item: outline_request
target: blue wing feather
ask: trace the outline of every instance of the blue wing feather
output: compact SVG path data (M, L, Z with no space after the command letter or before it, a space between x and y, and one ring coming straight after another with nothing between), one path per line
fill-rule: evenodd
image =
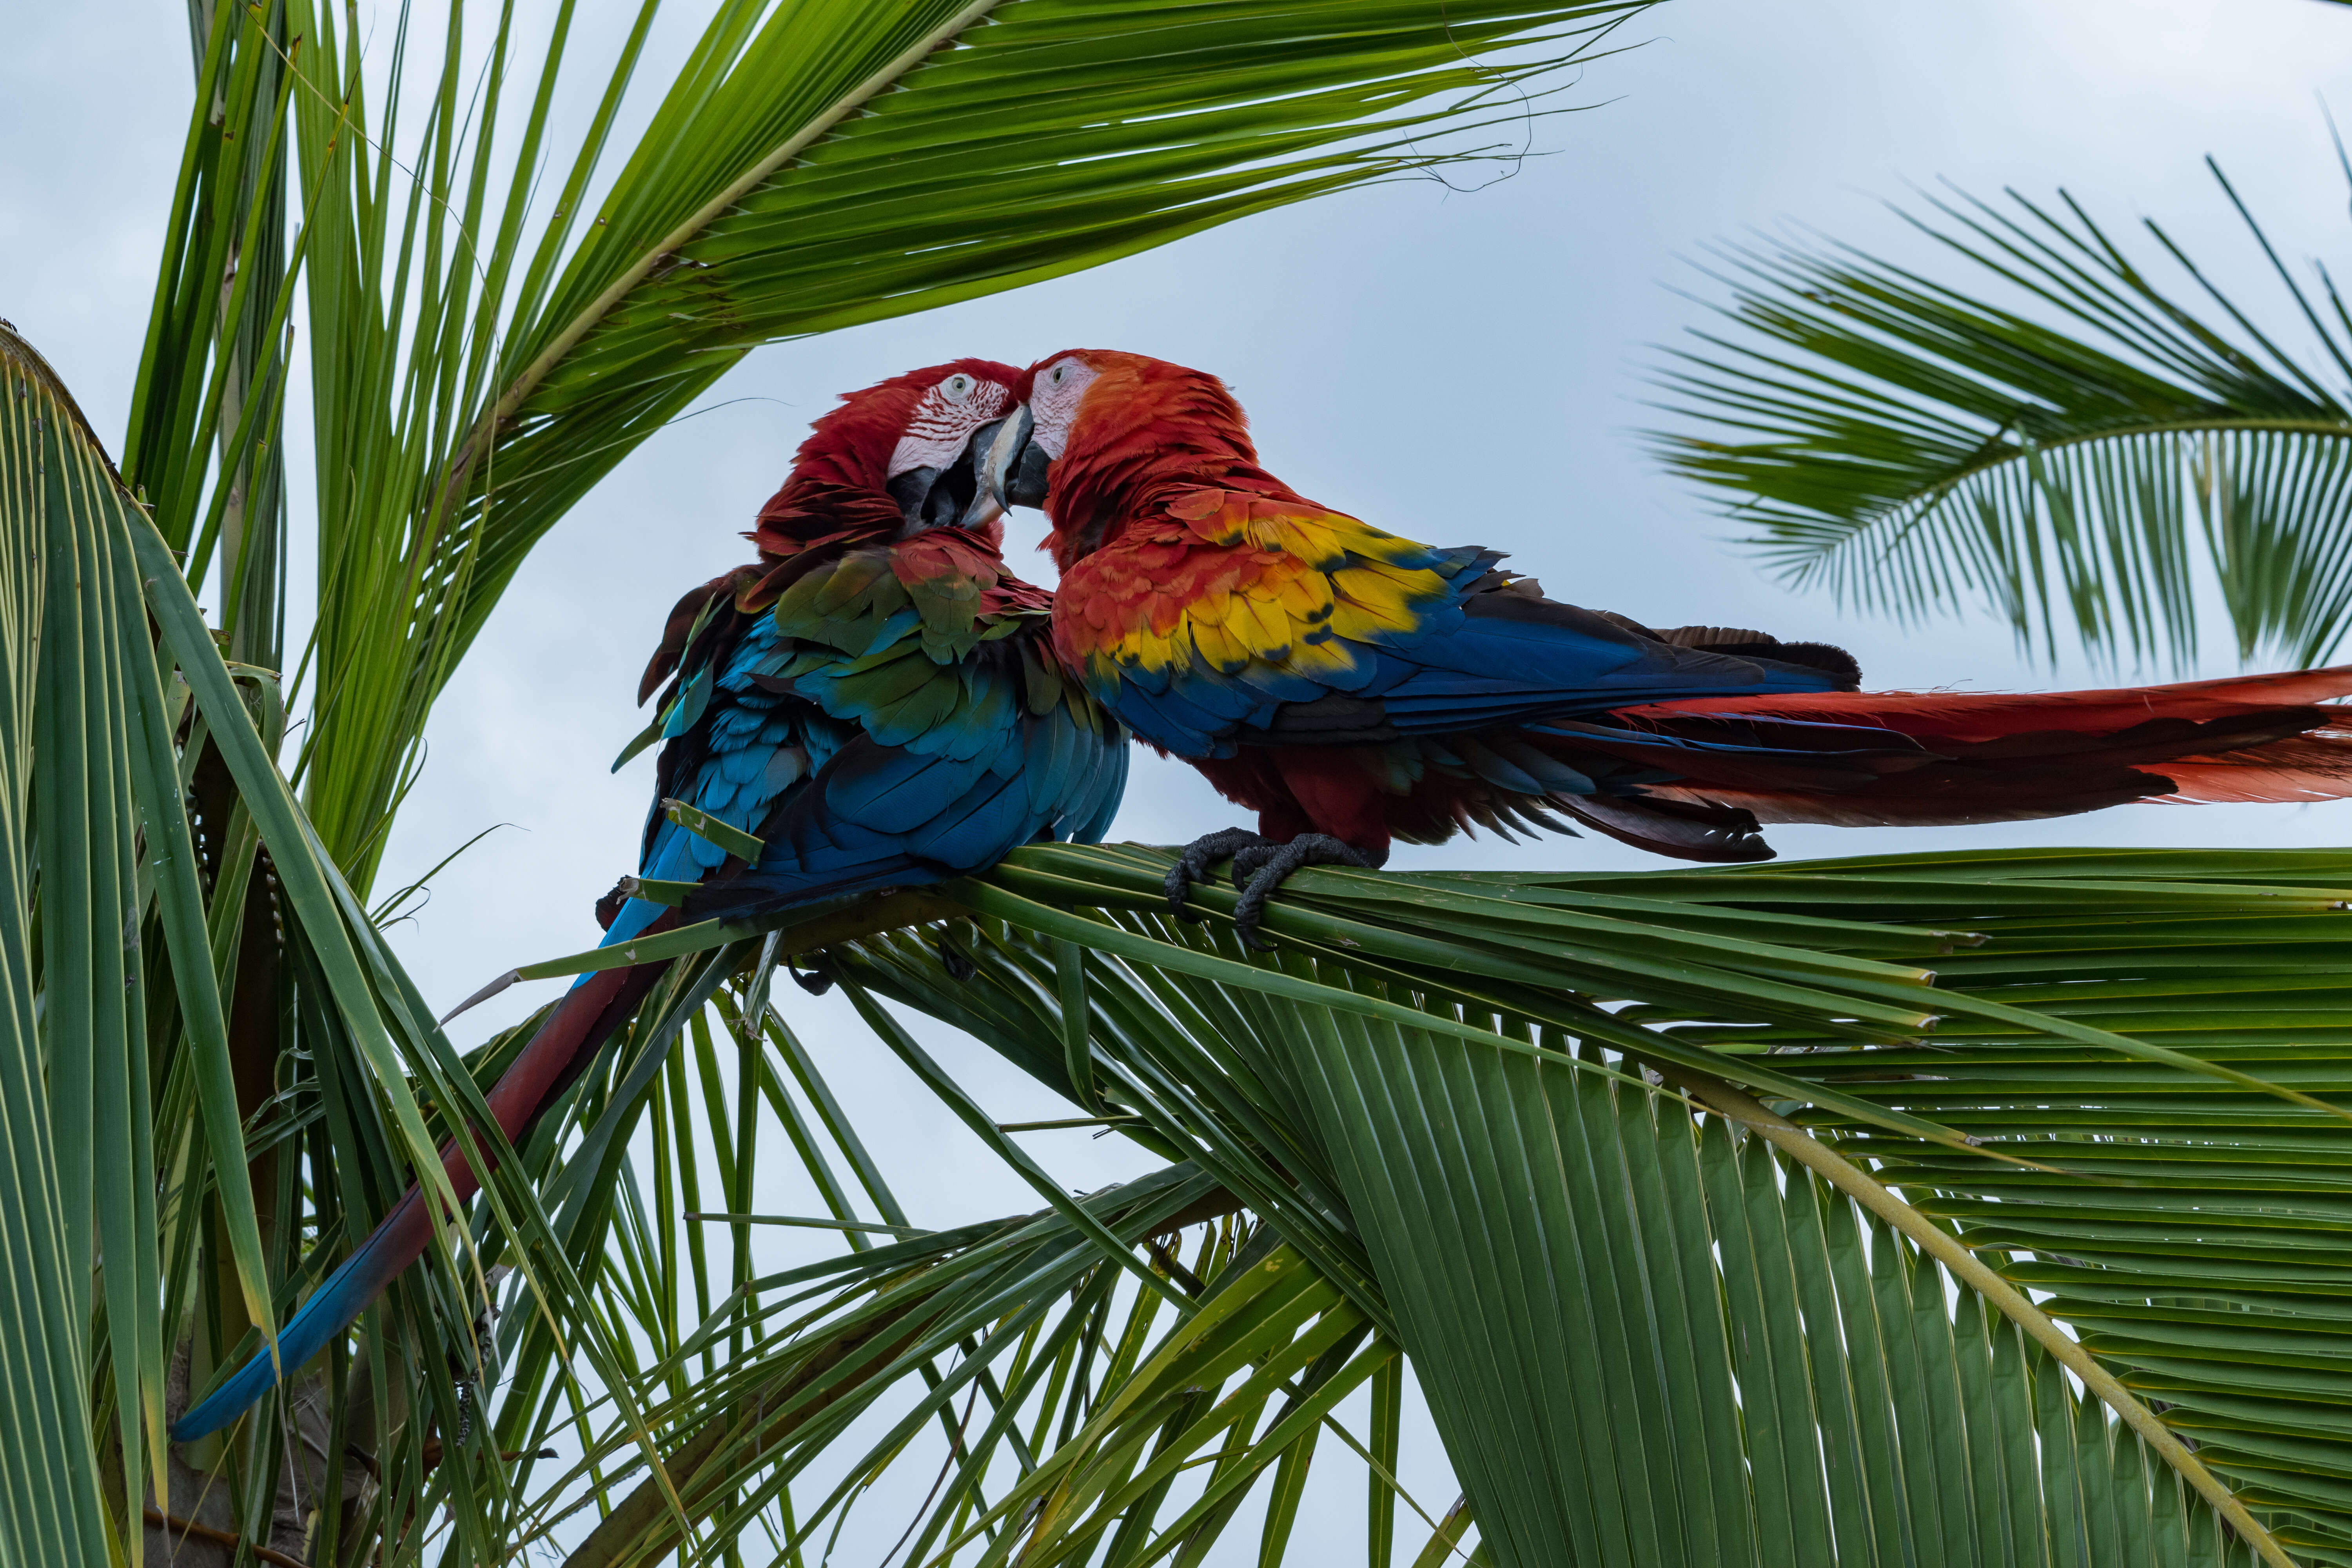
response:
M685 641L694 656L663 713L659 779L638 862L642 878L706 884L688 904L689 916L764 913L982 868L1020 845L1038 838L1098 838L1116 809L1126 774L1126 732L1055 681L1031 691L1030 673L1050 666L1041 613L984 626L976 654L948 663L956 637L924 638L921 616L887 603L896 587L882 551L852 556L794 584L772 616L735 610L730 578L710 586ZM289 1370L342 1331L427 1244L414 1191L304 1304L279 1340ZM567 1083L610 1034L606 1014L626 1012L583 977L565 1002L579 1045L533 1038ZM223 1427L275 1384L268 1358L254 1357L174 1426L183 1439ZM679 798L766 843L758 864L725 878L726 851L667 820L660 798ZM635 940L666 913L665 907L633 898L615 910L603 945ZM787 602L798 605L793 635L782 628ZM626 971L649 985L657 965Z
M1199 658L1171 661L1150 682L1126 666L1115 689L1097 691L1137 734L1181 756L1230 756L1244 744L1359 743L1413 736L1433 737L1602 712L1637 703L1695 698L1764 695L1837 689L1852 682L1830 670L1676 646L1639 635L1597 615L1525 594L1495 591L1492 578L1456 603L1423 606L1417 627L1369 639L1341 639L1349 658L1337 661L1250 662L1239 670L1217 669ZM1317 705L1346 704L1347 723L1317 723Z

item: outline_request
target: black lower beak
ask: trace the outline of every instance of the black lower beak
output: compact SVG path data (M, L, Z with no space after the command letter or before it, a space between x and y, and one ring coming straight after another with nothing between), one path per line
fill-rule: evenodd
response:
M1003 500L1007 506L1044 507L1049 492L1051 457L1032 439L1023 445L1004 477L1003 487Z
M1026 404L1017 405L996 433L982 468L984 489L1003 506L1021 505L1043 508L1049 493L1051 454L1033 440L1034 420Z
M888 479L886 489L900 508L907 535L942 526L976 526L992 519L1003 510L982 484L982 465L1002 422L997 420L977 429L955 461L944 468L925 467L908 470Z

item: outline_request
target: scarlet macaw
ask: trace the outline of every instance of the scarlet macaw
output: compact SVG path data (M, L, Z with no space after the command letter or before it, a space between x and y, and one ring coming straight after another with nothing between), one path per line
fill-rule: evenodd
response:
M1760 823L1962 824L2061 816L2140 799L2301 800L2352 795L2352 732L2323 701L2352 692L2351 668L2102 691L2004 696L1861 692L1855 660L1834 647L1709 626L1663 630L1553 601L1484 548L1432 549L1306 500L1260 467L1239 405L1214 376L1137 354L1075 349L1033 365L989 458L989 487L1010 502L1045 507L1057 567L1053 645L1065 668L1145 742L1192 763L1229 799L1258 812L1258 829L1213 832L1187 847L1166 886L1180 918L1189 889L1228 855L1242 895L1235 920L1252 943L1268 893L1300 865L1382 866L1393 839L1436 844L1475 823L1502 831L1576 821L1653 852L1706 862L1770 858Z
M1047 645L1050 596L1011 574L1001 559L1001 506L979 491L977 464L1012 401L1013 366L968 359L905 374L855 394L814 425L786 482L758 515L759 560L694 590L677 604L640 688L640 702L667 680L660 718L621 759L666 738L638 873L645 881L700 882L682 918L746 918L984 868L1021 844L1044 839L1099 840L1123 792L1129 751L1124 731L1060 675ZM506 1136L514 1141L631 1015L668 965L653 963L583 976L486 1099ZM431 1226L414 1188L295 1315L278 1338L281 1364L297 1367L343 1329L427 1246ZM256 1355L173 1426L179 1441L217 1431L273 1385L267 1353ZM682 913L644 898L622 898L625 883L600 907L609 947L678 922ZM672 822L663 804L673 796L765 844L752 866ZM453 1143L444 1167L460 1200L477 1189L473 1168Z

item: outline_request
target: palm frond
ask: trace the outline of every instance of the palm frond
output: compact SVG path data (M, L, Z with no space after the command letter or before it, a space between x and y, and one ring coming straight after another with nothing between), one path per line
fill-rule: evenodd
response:
M2352 1557L2352 1517L2339 1504L2352 1454L2333 1416L2331 1280L2333 1145L2352 1081L2352 1042L2335 1019L2352 858L2336 851L1928 855L1725 870L1580 875L1302 874L1269 917L1283 953L1245 954L1220 917L1203 931L1164 921L1158 853L1040 846L943 896L971 913L973 980L950 982L922 928L860 935L837 920L777 933L775 952L823 946L836 974L968 1030L1075 1100L1065 995L1083 997L1090 1113L1206 1173L1285 1238L1361 1320L1406 1350L1423 1378L1471 1378L1433 1403L1480 1518L1545 1542L1562 1505L1485 1466L1541 1441L1562 1408L1530 1369L1578 1365L1566 1341L1538 1354L1527 1336L1582 1334L1601 1263L1559 1215L1592 1212L1588 1167L1530 1178L1525 1160L1591 1145L1559 1098L1603 1091L1643 1105L1655 1160L1697 1138L1687 1109L1650 1103L1650 1068L1745 1082L1958 1236L2076 1333L2105 1371L2159 1403L2170 1460L2300 1555L2328 1563ZM1715 1255L1732 1199L1717 1193L1706 1217L1641 1229L1672 1240L1613 1311L1657 1334L1670 1270ZM2198 1561L2221 1550L2208 1510L2143 1478L2125 1510ZM1470 1278L1404 1249L1489 1223L1489 1265L1538 1274ZM1645 1482L1676 1519L1717 1485L1701 1468ZM2074 1465L2138 1439L2077 1411ZM1673 1309L1685 1321L1726 1290L1706 1266ZM1903 1433L1963 1418L1914 1403L1882 1418ZM1865 1245L1870 1268L1928 1268L1884 1234ZM1843 1286L1816 1278L1811 1324L1844 1319ZM1512 1356L1465 1363L1463 1347L1505 1331L1525 1342ZM1990 1434L2070 1430L2031 1399L2032 1418ZM1086 984L1066 992L1055 965L1082 951ZM1782 1537L1739 1510L1766 1506L1745 1496L1732 1512L1759 1541ZM2249 1374L2279 1360L2281 1334L2294 1335L2294 1370ZM1564 1205L1507 1221L1559 1182ZM1614 1469L1577 1484L1632 1498ZM1835 1499L1822 1504L1847 1541L1859 1527ZM2053 1511L2034 1530L2073 1531Z
M1718 492L1761 556L1790 583L1829 586L1844 603L1909 620L1979 603L2045 658L2069 635L2097 660L2192 659L2200 635L2194 597L2200 571L2218 576L2235 653L2305 666L2325 661L2352 623L2352 320L2326 271L2301 284L2216 167L2214 174L2281 290L2261 311L2231 301L2154 221L2137 257L2075 201L1931 199L1907 218L1960 265L1958 283L1843 245L1759 242L1720 249L1727 327L1695 331L1701 346L1675 353L1662 379L1672 409L1690 425L1653 437L1666 467ZM2293 335L2262 325L2265 311L2282 317Z
M0 326L0 563L7 675L0 732L0 963L9 1003L0 1016L0 1104L6 1117L6 1188L0 1197L5 1313L8 1439L26 1458L0 1517L12 1557L102 1562L110 1535L131 1529L118 1502L110 1531L89 1401L97 1349L90 1337L96 1248L105 1246L109 1319L143 1328L153 1320L141 1296L159 1297L151 1181L134 1163L152 1142L143 1078L145 1021L124 922L137 921L134 789L155 805L150 725L162 723L162 691L142 637L125 648L121 605L137 616L136 572L127 571L129 506L80 414L46 363L11 331ZM163 1356L156 1336L134 1330L107 1339L113 1408L102 1411L134 1477L147 1476L148 1438L162 1416ZM241 1262L259 1263L247 1205ZM232 1116L226 1152L238 1152Z
M667 1374L717 1343L750 1336L750 1346L648 1412L675 1435L664 1456L689 1522L714 1521L713 1542L730 1542L886 1393L916 1384L911 1401L824 1500L779 1521L786 1534L803 1539L822 1530L922 1427L946 1416L954 1478L939 1497L933 1533L980 1501L992 1465L1033 1473L1052 1420L1091 1409L1149 1344L1160 1304L1154 1291L1119 1293L1120 1267L1105 1260L1081 1225L1054 1208L886 1245L751 1280L654 1370ZM1260 1307L1267 1280L1279 1274L1288 1312L1214 1313L1227 1331L1222 1344L1247 1346L1225 1375L1254 1354L1271 1354L1333 1303L1294 1257L1286 1276L1269 1244L1248 1247L1246 1232L1223 1223L1203 1233L1191 1282L1203 1290L1194 1321L1236 1280ZM1202 1208L1231 1210L1209 1177L1180 1165L1084 1199L1087 1215L1137 1246L1151 1236L1174 1241ZM650 1479L618 1504L566 1561L575 1568L656 1561L681 1544L678 1518ZM635 1459L625 1435L593 1445L575 1473L584 1475L602 1459ZM922 1378L942 1356L952 1361L947 1373ZM688 1557L698 1562L721 1549L707 1543Z
M2352 1046L2331 1023L2352 858L2337 852L1956 854L1642 875L1304 876L1275 911L1281 956L1244 955L1226 930L1168 927L1156 908L1158 856L1041 847L982 883L948 890L972 912L970 982L948 979L930 932L908 929L828 948L837 975L969 1029L1045 1083L1072 1089L1056 963L1074 943L1086 951L1088 1068L1097 1102L1261 1215L1328 1294L1316 1325L1394 1325L1324 1368L1372 1376L1384 1342L1411 1354L1497 1562L1551 1560L1562 1541L1641 1561L1895 1561L1932 1542L1963 1560L2243 1562L2264 1539L2238 1537L2126 1428L2079 1399L2049 1353L1872 1215L1654 1083L1693 1058L1751 1082L2022 1287L2152 1408L2271 1542L2310 1562L2352 1556L2340 1491L2352 1455L2334 1418L2331 1163ZM1815 929L1821 951L1936 946L1941 1022L1891 1037L1824 1004L1812 1026L1779 1021L1727 994L1696 1005L1633 1000L1639 968L1520 983L1530 934L1563 910L1624 920L1647 910L1659 951L1699 938L1733 952L1757 930ZM1222 1494L1159 1485L1197 1456L1244 1454L1281 1497L1286 1434L1262 1425L1242 1449L1220 1448L1230 1392L1194 1408L1158 1402L1143 1357L1128 1406L1027 1466L961 1468L1041 1561L1104 1548L1159 1556L1218 1514ZM1008 1549L944 1502L925 1526L941 1562ZM747 1455L730 1480L747 1500L706 1551L791 1492ZM2216 1078L2181 1061L2234 1061L2245 1078ZM731 1407L721 1386L699 1420Z
M1853 1562L2250 1563L2254 1556L2132 1435L2076 1397L2050 1354L1877 1219L1752 1139L1736 1142L1716 1118L1697 1125L1678 1098L1523 1058L1435 1056L1405 1031L1339 1030L1299 1053L1327 1092L1325 1113L1360 1219L1397 1295L1405 1337L1498 1563L1594 1561L1803 1564Z
M607 158L609 130L653 24L648 5L613 64L599 110L576 145L562 147L550 117L573 10L566 5L536 73L501 9L469 118L459 113L468 39L458 7L450 11L428 120L412 138L370 116L371 93L397 106L407 65L427 51L402 27L378 55L400 62L379 89L337 12L296 2L302 49L295 90L318 457L320 589L308 689L317 715L297 771L320 833L363 888L431 704L530 550L593 484L757 344L925 309L1086 268L1274 206L1465 157L1512 155L1544 95L1521 85L1579 57L1649 0L1471 0L1465 3L1215 0L1174 9L1137 0L929 0L887 8L853 3L724 5L687 56L637 147ZM502 104L529 92L514 165L492 159Z
M196 85L124 447L124 477L173 548L187 554L190 580L202 584L218 561L223 592L221 621L232 661L276 671L283 656L285 513L283 427L290 283L287 205L291 60L299 48L282 4L257 6L200 4L191 8Z
M1144 1027L1108 1014L1093 1036L1098 1088L1255 1204L1269 1149L1307 1194L1323 1184L1365 1225L1372 1146L1388 1151L1384 1180L1404 1181L1402 1133L1391 1126L1346 1170L1328 1119L1371 1105L1422 1118L1442 1142L1538 1112L1542 1097L1508 1076L1570 1069L1620 1086L1643 1064L1675 1072L1693 1050L1786 1108L1959 1234L2016 1284L2058 1294L2044 1307L2195 1442L2199 1458L2293 1551L2328 1562L2352 1555L2352 1519L2333 1503L2352 1465L2317 1368L2341 1328L2321 1304L2333 1288L2300 1267L2336 1249L2321 1194L2337 1184L2323 1157L2352 1086L2352 1044L2334 1016L2352 858L2335 852L2068 852L1896 857L1747 869L1576 876L1313 876L1276 916L1286 956L1208 971L1195 960L1098 940L1087 944L1161 998L1192 986L1191 1010L1134 1009ZM1834 1005L1805 1027L1763 1022L1765 999L1640 1001L1640 976L1560 968L1547 988L1517 981L1534 911L1643 907L1677 944L1718 919L1813 922L1817 951L1937 941L1929 1027L1876 1039ZM1024 850L995 879L1029 891L1045 873L1066 879L1055 904L1150 908L1124 850ZM1300 1232L1368 1280L1427 1383L1470 1319L1415 1333L1395 1282L1433 1278L1345 1227L1334 1237ZM1026 1068L1050 1083L1061 1074L1048 942L985 926L1025 959ZM912 982L925 950L903 940L859 944L869 961L895 965L894 994L954 1022L985 1010L968 987ZM1330 1074L1408 1026L1390 1088L1351 1100ZM1515 1325L1544 1310L1495 1279L1455 1298L1461 1310ZM1483 1518L1503 1518L1473 1475L1463 1445L1495 1441L1462 1405L1447 1436ZM1430 1023L1305 991L1307 982L1423 1008ZM1255 1054L1211 1068L1171 1048L1185 1036ZM1283 1068L1303 1050L1321 1063L1328 1099ZM1473 1223L1468 1208L1414 1220L1412 1235ZM1275 1193L1261 1212L1286 1235L1299 1206ZM1226 939L1162 929L1158 939L1199 951ZM2258 1374L2292 1331L2297 1368ZM1116 992L1107 966L1088 976L1098 1008ZM1525 1182L1499 1175L1486 1200L1502 1205ZM2245 1078L2215 1078L2196 1064L2229 1063ZM1197 1011L1209 992L1230 1012ZM1497 1238L1497 1258L1530 1256ZM1528 1146L1568 1147L1565 1132Z
M7 1520L26 1561L94 1561L148 1532L147 1510L284 1551L273 1531L277 1486L312 1398L340 1424L363 1402L376 1430L350 1438L384 1468L418 1465L432 1426L458 1424L450 1371L472 1358L479 1294L457 1259L473 1248L462 1233L370 1323L377 1376L305 1381L282 1413L196 1452L225 1477L193 1470L167 1447L166 1418L221 1365L256 1351L315 1272L300 1244L371 1226L416 1169L439 1181L439 1146L463 1121L490 1126L472 1064L457 1055L300 813L269 752L282 717L269 673L225 662L163 537L124 489L69 397L33 350L0 328L0 552L7 589L5 804L0 971L12 976L1 1087L11 1127L11 1420L28 1460ZM578 1299L532 1189L539 1168L503 1151L481 1222L548 1298ZM442 1403L430 1415L386 1394L403 1364L440 1373L412 1384ZM574 1345L598 1376L618 1379L610 1347L593 1331ZM478 1542L481 1503L460 1493L450 1500Z

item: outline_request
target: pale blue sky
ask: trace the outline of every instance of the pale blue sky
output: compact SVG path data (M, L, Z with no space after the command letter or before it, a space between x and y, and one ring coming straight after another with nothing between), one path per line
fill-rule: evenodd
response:
M1869 0L1675 0L1629 27L1644 47L1591 66L1577 96L1596 108L1539 127L1540 157L1473 195L1422 180L1360 192L1250 220L1074 279L754 354L707 400L717 407L648 441L541 547L439 708L425 778L406 810L382 886L398 886L484 826L512 823L438 878L432 904L395 938L429 998L454 1000L501 968L593 942L589 905L631 861L651 777L646 760L612 777L605 763L644 721L631 704L643 658L677 594L742 557L739 533L833 392L966 353L1021 362L1071 344L1135 349L1217 371L1249 407L1267 464L1307 494L1408 536L1502 546L1555 595L1651 620L1758 626L1851 647L1875 685L2051 685L2013 658L2006 632L1980 619L1905 631L1780 591L1723 540L1730 530L1643 456L1630 432L1650 421L1640 367L1704 313L1676 289L1711 289L1683 260L1708 239L1794 222L1909 256L1919 250L1877 200L1943 176L1980 193L2068 187L2113 225L2155 216L2225 280L2252 278L2252 256L2199 160L2216 153L2292 261L2344 255L2348 196L2319 108L2324 93L2352 102L2352 11L2313 0L1976 0L1934 5ZM7 0L0 100L0 310L53 361L110 441L121 431L188 91L184 15L177 5L53 6ZM919 1223L948 1223L1032 1204L835 1005L814 1004L805 1026ZM2011 843L2336 843L2352 828L2352 806L2126 809L2055 824L1911 834L1778 829L1785 856ZM1114 837L1179 839L1234 817L1189 772L1143 762ZM1524 848L1464 843L1400 854L1399 865L1637 866L1643 857L1613 843L1559 839ZM975 1047L938 1038L942 1056L1003 1119L1055 1114L1060 1105ZM1031 1142L1073 1186L1092 1187L1139 1163L1113 1142L1056 1133ZM1362 1527L1353 1469L1342 1495L1318 1495L1314 1518L1339 1551ZM1441 1458L1424 1439L1408 1467L1433 1509L1451 1500ZM1050 582L1034 516L1014 520L1015 566ZM532 992L469 1017L463 1042L544 999ZM813 1200L780 1176L775 1208L803 1213Z

